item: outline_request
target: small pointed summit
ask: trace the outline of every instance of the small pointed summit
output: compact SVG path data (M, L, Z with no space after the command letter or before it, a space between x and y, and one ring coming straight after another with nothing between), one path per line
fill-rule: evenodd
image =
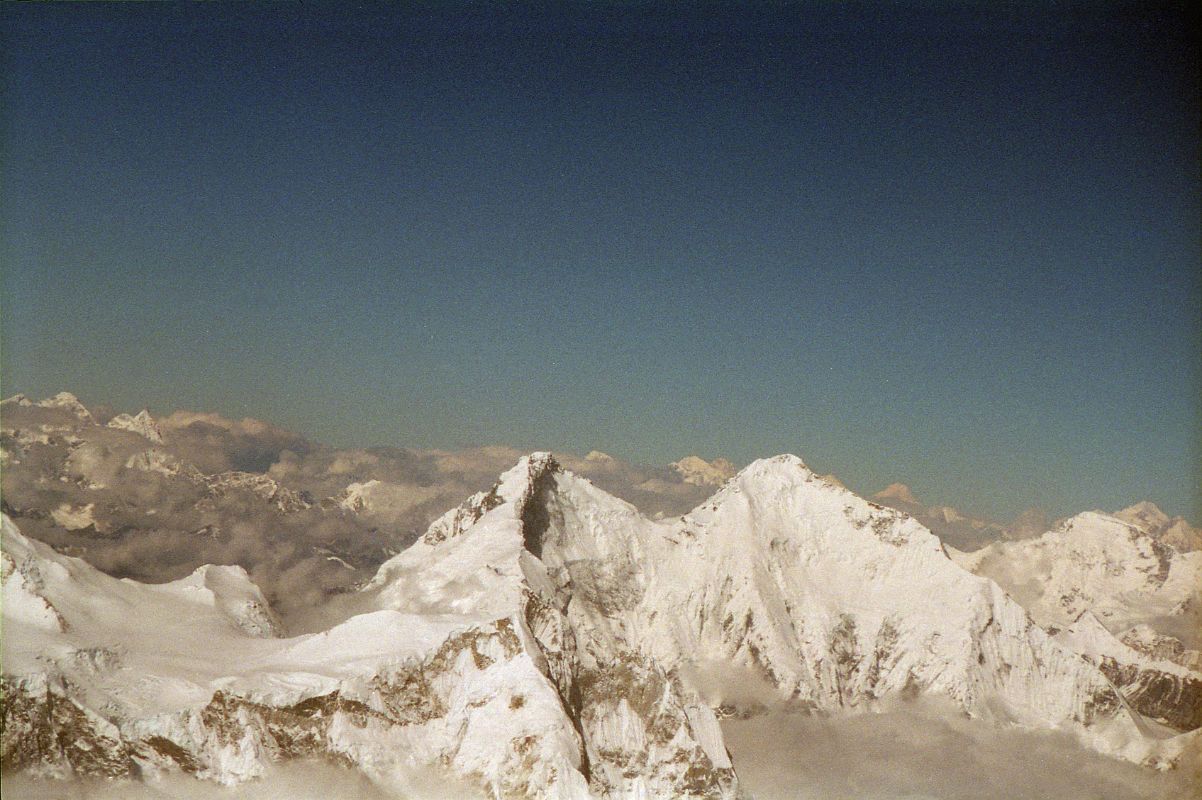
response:
M515 501L520 509L525 507L529 499L545 489L555 474L562 472L562 467L551 453L539 451L521 458L515 466L502 475L495 491L507 501Z
M872 499L882 501L892 501L919 507L920 503L907 485L897 482L891 484L879 492L873 495Z
M1113 516L1146 532L1162 543L1172 546L1180 552L1187 552L1202 549L1202 530L1193 526L1181 516L1171 517L1150 501L1143 501L1116 512Z
M773 457L757 459L738 472L739 476L775 473L791 473L799 470L808 473L812 473L800 457L792 454L781 454Z
M783 454L768 458L762 458L751 462L723 485L709 502L715 502L722 498L743 493L773 495L780 492L791 493L803 487L817 487L842 494L848 491L816 474L798 456L791 454Z
M516 469L524 464L532 477L540 476L544 473L549 472L553 473L561 471L561 467L559 463L552 453L544 451L537 451L520 459Z
M1126 522L1145 528L1156 529L1166 525L1172 520L1156 504L1145 500L1118 511L1113 515Z
M530 511L539 507L540 494L554 485L554 476L562 471L558 462L551 453L539 451L520 458L517 464L502 474L495 485L488 491L474 494L457 507L445 513L431 524L420 541L431 546L459 536L473 526L492 510L507 506L513 509L509 513L519 518L525 517Z
M116 416L108 422L107 427L130 431L143 436L153 442L158 443L163 443L162 436L157 424L147 409L143 409L138 414L133 416L123 413Z

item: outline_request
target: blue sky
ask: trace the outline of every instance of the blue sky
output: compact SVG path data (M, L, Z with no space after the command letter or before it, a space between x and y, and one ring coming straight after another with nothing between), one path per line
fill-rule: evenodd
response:
M44 395L68 388L89 403L255 415L334 444L438 446L496 443L584 452L596 448L638 462L663 463L692 452L739 461L789 451L867 491L903 479L923 498L1005 518L1035 504L1057 514L1151 498L1171 512L1202 518L1202 291L1196 22L1177 4L986 4L560 5L484 5L8 6L1 13L4 65L0 207L3 392Z

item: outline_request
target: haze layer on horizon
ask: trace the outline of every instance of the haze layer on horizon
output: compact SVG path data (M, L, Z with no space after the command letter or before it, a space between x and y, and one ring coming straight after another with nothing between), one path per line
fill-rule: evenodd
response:
M741 462L788 450L863 487L905 479L920 497L1007 519L1030 505L1058 514L1152 499L1169 512L1200 519L1202 243L1196 21L1179 5L904 9L868 5L682 10L658 6L436 5L427 7L21 6L3 11L2 338L3 392L46 396L62 389L123 408L204 409L263 418L334 445L458 446L485 442L583 453L597 448L634 462L662 465L689 452Z

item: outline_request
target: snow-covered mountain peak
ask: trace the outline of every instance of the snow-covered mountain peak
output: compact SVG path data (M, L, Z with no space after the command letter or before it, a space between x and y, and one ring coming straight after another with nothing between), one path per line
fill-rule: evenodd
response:
M384 608L413 613L466 614L489 618L515 612L520 603L524 574L519 563L524 549L539 549L525 540L523 519L539 505L531 502L539 493L547 491L561 467L550 453L539 452L522 457L515 466L503 473L491 489L475 494L434 521L416 544L383 563L364 591L377 597L373 602Z
M156 422L147 409L143 409L137 414L132 416L124 413L116 415L107 423L107 427L130 431L143 436L153 442L161 444L163 440L161 432Z
M519 459L517 464L503 475L502 481L504 482L506 476L524 471L531 481L536 480L545 474L558 472L563 469L552 453L544 451L537 451Z
M873 500L890 500L916 506L920 505L918 500L907 485L899 482L895 482L873 495Z
M533 486L546 479L546 477L562 471L562 467L550 452L538 451L520 458L516 464L501 475L491 491L496 493L503 502L517 502L531 494Z
M372 493L381 485L381 481L377 479L372 479L362 482L353 482L347 485L342 494L336 499L338 506L345 510L356 512L361 512L369 509L371 505L369 498Z
M1202 549L1202 529L1193 527L1182 516L1171 517L1150 501L1142 501L1112 514L1112 515L1146 531L1156 539L1182 552Z
M799 470L809 475L814 474L799 456L793 454L785 453L774 456L755 460L739 471L738 476L763 475L773 473L786 475Z
M35 405L44 408L61 408L69 411L82 421L89 422L94 422L92 415L84 405L79 401L77 397L69 392L63 391L52 397L39 401Z
M709 500L686 516L686 520L705 528L719 528L726 531L756 531L762 536L782 529L808 536L826 537L830 547L855 549L862 531L866 541L883 542L893 547L913 543L942 554L941 544L927 529L906 514L869 501L815 473L797 455L785 454L753 462L742 470ZM811 520L799 526L798 520Z
M494 534L503 528L516 537L517 546L537 556L542 554L543 538L549 527L548 516L560 516L565 507L586 516L594 515L605 520L607 524L598 522L589 528L591 535L603 538L610 533L617 535L622 529L619 524L634 520L649 524L634 506L597 488L589 480L564 469L551 453L537 452L521 458L515 466L504 473L489 491L477 493L432 523L420 540L423 544L432 546L476 529ZM481 521L487 517L496 521L486 523Z
M1114 513L1115 517L1142 527L1159 527L1169 523L1171 518L1166 514L1154 503L1150 501L1142 501Z
M731 462L723 458L717 458L712 461L708 461L696 455L689 455L670 465L681 477L683 482L700 486L720 486L727 480L735 474L735 468Z
M24 394L18 393L0 401L0 406L11 405L26 407L32 405L31 401Z
M1202 552L1179 552L1140 527L1103 512L1091 511L1073 516L1038 538L994 543L962 559L964 566L998 581L1021 600L1039 624L1060 627L1072 624L1084 610L1090 610L1109 627L1119 631L1139 622L1161 616L1178 616L1197 606L1202 577Z
M754 675L766 688L756 696L829 713L870 710L916 692L946 697L973 716L1074 731L1096 748L1140 761L1174 756L1143 737L1102 672L1047 636L998 586L953 564L936 537L910 516L865 500L817 475L794 455L753 462L686 517L657 522L561 466L549 453L533 453L502 474L496 484L435 521L419 541L385 563L364 590L346 596L339 625L294 639L271 639L270 618L256 631L257 590L237 568L206 567L173 584L149 586L113 580L43 547L44 562L75 572L70 582L41 577L68 622L103 612L104 640L71 642L44 626L17 655L48 651L47 639L82 650L113 640L131 675L149 675L151 681L130 685L66 673L97 696L71 695L83 710L117 703L119 732L96 723L88 751L120 754L125 746L158 765L156 741L223 782L255 776L270 759L337 753L378 777L389 773L401 757L445 766L497 796L590 797L737 796L738 789L713 706L746 711L729 677ZM24 718L35 725L47 667L29 659L14 673L29 676L10 690L32 709ZM222 636L220 654L204 643L159 657L164 642L195 619ZM273 490L228 472L213 482L220 488ZM78 760L55 752L30 754L28 764ZM8 584L18 562L6 563L5 623L10 623Z
M838 490L840 487L815 473L798 456L791 454L782 454L773 457L758 459L752 462L725 481L721 488L708 500L702 504L703 508L714 504L727 495L749 492L766 494L804 485L812 485Z
M713 712L643 651L634 626L648 554L640 546L656 547L652 532L668 527L642 518L636 509L561 467L549 453L534 453L504 473L489 492L481 492L434 523L418 543L386 562L362 594L365 602L401 613L464 617L479 624L494 624L499 619L514 620L523 642L572 717L581 738L589 782L596 795L613 797L702 795L726 798L733 788L731 768Z

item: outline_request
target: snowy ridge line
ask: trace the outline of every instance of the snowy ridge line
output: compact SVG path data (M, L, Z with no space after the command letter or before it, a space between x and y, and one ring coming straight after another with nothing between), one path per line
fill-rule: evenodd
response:
M1197 732L1159 739L1096 666L1046 633L995 583L957 566L934 535L906 514L876 506L812 472L794 455L756 461L731 478L709 500L679 519L654 521L538 452L521 459L493 486L437 519L418 542L384 563L363 590L347 598L342 620L323 632L279 639L261 595L243 572L215 566L161 587L116 580L24 537L4 519L4 768L115 776L177 769L226 784L253 778L275 760L319 756L355 765L376 782L402 790L414 764L447 769L490 795L570 798L738 795L737 768L727 755L715 713L750 713L763 701L828 714L868 712L917 693L946 697L970 715L1003 724L1070 730L1096 751L1164 768L1197 742Z

